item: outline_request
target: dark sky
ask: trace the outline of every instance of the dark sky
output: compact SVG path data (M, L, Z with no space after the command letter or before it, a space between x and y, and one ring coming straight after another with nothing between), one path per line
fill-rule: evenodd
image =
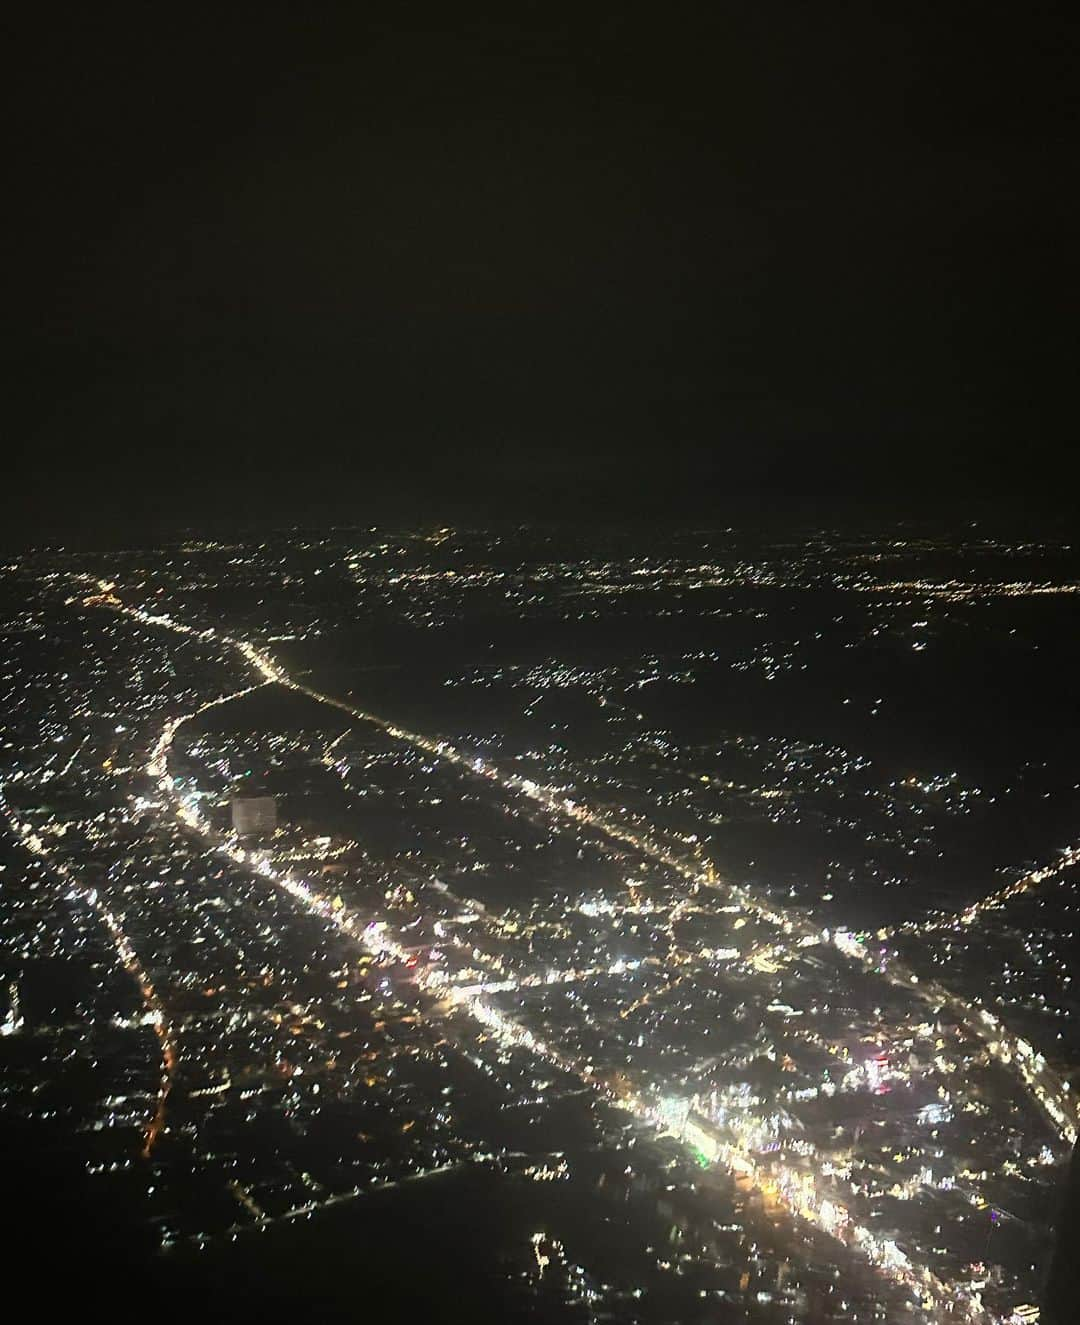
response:
M53 8L11 38L14 145L6 164L11 261L8 433L14 440L6 538L123 539L205 521L673 515L781 511L1061 508L1075 479L1077 32L1049 6L1014 7L997 25L986 7L861 4L653 6L639 19L602 5L562 22L553 6L503 5L501 21L444 6L437 20L415 6L181 6Z

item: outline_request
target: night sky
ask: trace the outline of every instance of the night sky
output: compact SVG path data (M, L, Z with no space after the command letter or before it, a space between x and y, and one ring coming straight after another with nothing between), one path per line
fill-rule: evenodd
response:
M1045 5L1007 12L998 24L978 6L770 5L654 6L638 19L602 5L562 22L557 7L505 5L501 21L445 6L435 21L415 6L254 6L55 9L10 36L13 147L5 164L10 263L8 433L13 442L4 540L131 541L189 526L416 519L685 518L1066 509L1075 477L1077 31Z

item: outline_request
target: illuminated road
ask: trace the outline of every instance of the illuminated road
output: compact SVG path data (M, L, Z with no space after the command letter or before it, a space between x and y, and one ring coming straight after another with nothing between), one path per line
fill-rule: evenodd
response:
M417 734L293 680L276 662L253 646L211 629L197 631L164 615L125 606L114 594L112 585L102 584L85 604L107 606L145 624L231 645L259 675L259 682L213 700L166 724L151 752L146 769L183 823L229 859L262 877L372 953L407 963L412 950L388 924L361 917L293 873L276 867L267 853L245 848L233 835L216 833L200 813L195 797L180 793L168 768L169 751L179 728L198 715L268 684L277 684L340 711L512 795L524 797L551 816L585 826L673 870L691 885L691 897L709 889L781 931L782 942L754 953L754 961L783 960L801 947L829 942L847 958L934 1005L948 1008L1000 1063L1012 1069L1066 1142L1076 1140L1078 1112L1067 1088L1032 1049L1011 1035L981 1008L931 983L923 984L896 960L879 972L866 950L844 931L825 932L805 917L785 912L742 887L717 881L708 867L688 863L647 833L633 831L548 787L500 770L481 758L468 756L449 743ZM916 1265L893 1243L856 1224L844 1208L823 1194L821 1181L803 1168L790 1168L771 1158L769 1171L760 1168L752 1152L754 1133L749 1123L741 1135L729 1122L726 1135L702 1114L687 1116L677 1133L697 1150L750 1181L787 1210L860 1251L889 1279L914 1293L926 1311L941 1320L991 1321L976 1291L940 1282L928 1269ZM464 988L452 984L438 971L420 968L412 973L420 986L478 1021L504 1044L517 1045L596 1086L590 1063L576 1061L497 1009L484 997L489 990L550 982L540 976ZM617 1103L648 1122L663 1124L654 1101L632 1092L618 1095L600 1086ZM586 972L570 972L559 976L581 977Z
M1062 850L1058 857L1046 865L1037 867L1018 879L996 890L960 911L932 917L924 921L912 921L896 928L895 933L923 933L933 930L956 929L971 925L988 912L1001 909L1010 901L1061 875L1066 869L1080 864L1080 844Z
M179 1061L177 1037L151 981L124 929L123 919L107 906L96 889L86 887L79 883L73 871L63 862L55 859L44 841L29 823L21 822L7 800L0 784L0 810L7 818L17 839L27 851L45 862L64 881L69 893L83 902L95 913L110 935L120 963L138 985L146 1014L145 1021L153 1026L160 1045L162 1069L155 1110L146 1123L143 1155L149 1157L164 1128L168 1098Z

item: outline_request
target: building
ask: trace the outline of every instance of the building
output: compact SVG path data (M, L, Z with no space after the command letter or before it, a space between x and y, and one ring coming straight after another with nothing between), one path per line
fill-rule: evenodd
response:
M234 797L231 804L233 830L239 836L267 835L273 832L277 823L276 801L273 796L257 796L253 797Z

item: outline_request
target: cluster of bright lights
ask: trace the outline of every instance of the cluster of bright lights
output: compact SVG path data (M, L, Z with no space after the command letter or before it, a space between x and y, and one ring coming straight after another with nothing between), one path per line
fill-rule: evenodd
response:
M503 773L488 760L407 730L293 681L279 666L253 646L209 630L198 632L161 614L153 615L124 607L106 585L93 600L128 613L145 624L213 637L236 648L261 677L258 685L277 683L374 725L391 737L532 801L553 816L584 825L672 869L695 887L722 889L739 909L778 928L786 941L752 954L765 972L776 970L794 949L830 941L843 955L910 989L918 980L895 960L886 971L861 938L842 930L824 934L808 919L785 912L742 887L719 883L710 866L691 865L648 833L632 830L551 788L524 777ZM824 1231L860 1249L887 1277L911 1290L927 1310L937 1307L969 1321L989 1320L974 1286L947 1287L927 1270L914 1266L896 1244L853 1222L847 1207L825 1191L818 1176L782 1162L774 1145L779 1130L775 1121L745 1113L741 1120L725 1116L720 1134L714 1121L680 1104L675 1116L657 1112L657 1103L632 1092L618 1095L616 1103L680 1136L707 1162L719 1162L752 1180L765 1194ZM177 731L188 719L258 688L251 686L203 705L194 713L168 722L152 752L147 769L186 826L211 841L225 856L284 890L307 909L350 936L374 956L409 965L420 987L470 1015L503 1046L521 1048L563 1069L591 1078L592 1065L571 1059L493 1005L487 995L498 991L591 976L603 970L616 975L637 964L617 961L603 968L538 975L460 986L432 964L416 967L414 952L385 922L368 922L290 871L277 868L267 853L244 847L235 837L215 835L192 792L181 792L168 771L168 754ZM932 985L915 990L921 997L950 1007L1004 1065L1013 1067L1067 1140L1076 1139L1075 1106L1032 1047L1007 1035L988 1014Z
M91 908L108 931L121 964L138 985L145 1010L144 1023L152 1026L158 1036L162 1060L162 1070L155 1110L145 1126L144 1153L149 1156L157 1140L164 1130L167 1102L179 1058L177 1036L167 1017L166 1011L123 926L123 918L108 907L96 889L83 886L66 864L53 858L48 846L33 826L18 819L0 788L0 811L6 815L17 837L27 851L46 862L64 882L70 896L77 898ZM18 1029L13 1022L7 1034Z

